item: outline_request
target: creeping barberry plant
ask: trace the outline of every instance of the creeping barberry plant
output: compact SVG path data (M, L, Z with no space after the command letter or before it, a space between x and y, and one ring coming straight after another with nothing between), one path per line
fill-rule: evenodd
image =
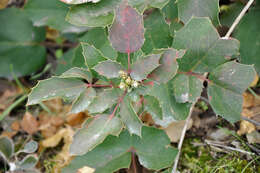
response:
M68 70L60 75L39 82L32 90L28 100L28 105L36 104L42 101L60 97L72 102L71 114L87 110L90 116L74 136L73 142L70 147L70 154L75 156L71 164L64 168L63 172L70 173L86 165L93 168L98 172L108 173L123 168L129 167L132 157L138 156L139 162L145 167L152 170L159 170L171 167L178 150L170 146L170 141L164 131L157 127L166 127L172 122L186 119L193 106L200 96L204 86L207 86L208 98L211 106L216 113L232 123L240 119L242 103L242 94L253 80L256 74L253 66L239 63L236 59L239 54L239 41L232 38L221 38L215 27L219 25L218 13L219 11L218 0L211 1L203 0L198 1L188 0L184 1L164 0L99 0L62 0L63 2L76 5L71 6L66 18L68 22L74 25L92 27L81 39L80 47L86 63ZM156 126L152 127L143 124L141 120L146 113L150 114ZM193 3L202 3L202 6L197 5Z

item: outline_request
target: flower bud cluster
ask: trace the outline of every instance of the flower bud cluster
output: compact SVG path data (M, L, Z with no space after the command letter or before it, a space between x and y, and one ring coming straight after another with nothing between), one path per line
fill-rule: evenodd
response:
M119 71L119 76L120 74L121 81L119 85L119 88L123 90L127 90L128 92L132 91L133 88L137 88L139 86L139 82L135 80L134 80L129 76L128 75L125 71Z

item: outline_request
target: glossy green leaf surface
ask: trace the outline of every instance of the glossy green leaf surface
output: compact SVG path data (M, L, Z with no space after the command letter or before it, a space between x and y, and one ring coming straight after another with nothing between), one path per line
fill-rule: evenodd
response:
M107 89L101 92L97 93L97 95L95 99L93 101L89 106L88 108L88 112L91 114L97 113L101 113L103 112L112 106L117 102L119 97L122 92L122 90L115 88L116 89L112 88L114 89Z
M256 73L253 67L254 66L241 64L234 62L228 62L218 67L210 74L209 79L212 81L208 85L208 95L210 104L216 114L220 115L224 118L233 123L239 120L241 115L243 98L242 94L254 79Z
M172 38L170 34L169 24L166 24L164 17L159 10L156 10L148 16L144 21L145 31L145 40L144 44L141 50L147 54L151 53L152 49L166 48L170 47L172 43Z
M196 78L195 76L183 74L177 74L173 79L172 81L171 81L174 94L175 97L177 102L183 103L188 102L196 102L200 96L203 88L203 80Z
M75 78L84 79L90 83L92 82L92 76L90 72L86 69L82 68L74 67L63 73L62 74L60 77L61 78Z
M177 58L181 58L185 53L185 51L183 50L178 50L180 51L170 48L172 49L166 49L163 53L161 57L159 62L160 64L160 66L155 69L150 75L149 73L149 79L151 79L157 82L162 83L166 83L176 75L178 68Z
M142 124L142 123L138 116L133 108L133 106L129 97L127 96L125 96L121 104L120 105L120 117L123 122L130 133L131 134L135 134L141 136Z
M13 78L12 73L13 73L18 77L32 74L41 68L45 64L46 58L46 52L44 47L39 44L45 39L45 32L44 28L37 28L33 27L32 23L23 11L19 9L15 8L8 8L0 11L0 19L1 23L0 32L0 77L4 77Z
M219 65L224 63L234 55L238 55L239 43L237 40L231 38L227 39L221 39L219 35L214 27L208 18L195 17L191 19L182 29L178 30L175 34L175 38L173 42L173 47L177 49L186 49L186 53L179 61L179 67L181 71L189 71L201 73L205 72L209 72L216 68Z
M28 97L28 100L27 105L31 105L39 103L42 101L48 100L59 97L71 99L73 99L78 96L79 96L80 93L84 91L86 87L85 83L79 80L75 79L69 79L63 78L53 77L48 79L40 81L32 90Z
M72 107L70 112L73 113L77 113L85 111L95 98L96 97L96 93L95 89L94 89L90 87L91 88L88 88L80 94L78 98L73 102Z
M95 173L112 173L121 168L129 168L131 161L131 153L130 151L134 150L138 156L141 164L149 169L153 170L157 170L171 166L178 151L170 146L170 141L168 137L164 131L150 127L143 127L142 134L142 138L135 135L130 135L127 131L123 131L118 137L113 136L109 136L99 145L94 149L86 154L81 156L76 156L74 160L72 160L71 164L66 167L62 170L62 173L69 173L82 167L86 165L95 169ZM151 145L153 143L156 145Z
M62 32L63 33L78 33L86 30L88 28L84 27L77 27L72 25L66 21L65 20L66 15L69 6L57 0L43 0L45 1L39 0L28 0L26 3L24 8L25 12L32 21L35 26L45 26L47 25Z
M103 61L107 60L105 59L107 58L103 57L102 53L97 49L93 46L88 44L89 43L81 43L82 49L83 49L83 53L82 53L84 57L86 65L87 65L88 69L91 69L92 68L100 62Z
M218 25L219 23L218 15L219 11L219 0L179 0L181 1L177 1L178 8L178 12L181 22L182 20L185 24L186 23L193 17L209 17L214 25Z
M157 98L152 96L147 95L145 96L144 97L144 110L148 112L150 115L151 113L152 118L155 119L162 119L162 109L158 100L159 99L155 99Z
M168 2L170 0L128 0L129 6L130 4L133 8L137 9L138 12L142 14L146 8L147 9L149 7L159 8L160 9L164 7Z
M131 74L132 79L139 81L140 81L146 78L149 73L151 72L160 65L159 62L159 61L161 54L154 54L146 56L145 57L138 60L131 66L131 71L130 76Z
M111 44L108 39L108 37L105 33L105 32L104 28L94 28L89 31L83 36L80 39L81 42L85 42L89 44L89 45L93 45L93 46L101 51L104 56L112 60L115 60L117 56L117 52L112 48Z
M70 23L74 25L80 26L95 27L103 27L109 25L113 22L114 16L114 9L118 6L121 1L119 0L113 0L105 1L104 0L97 3L90 3L72 6L69 11L66 17L66 20Z
M73 141L70 147L70 154L73 155L81 155L85 154L96 146L104 141L104 140L109 134L118 136L124 126L118 117L110 117L110 115L106 114L102 114L100 115L95 116L97 117L92 118L85 123L82 128L77 131L73 137Z
M244 17L241 21L234 33L234 37L238 39L239 40L241 45L240 50L241 62L247 64L254 64L254 66L259 76L260 74L260 43L259 45L260 39L260 32L259 34L260 26L260 22L259 17L260 19L260 13L259 9L256 8L249 11Z
M92 68L96 71L101 75L102 75L108 78L115 78L119 77L119 71L123 70L123 67L118 63L114 61L108 60L107 61L103 61L98 64L94 67Z
M161 85L155 84L151 90L148 94L156 98L159 102L162 109L162 119L155 119L155 123L165 127L167 127L171 122L179 120L184 120L188 115L190 107L191 104L187 103L178 103L175 98L173 93L172 90L171 82L170 82L166 84L159 84Z

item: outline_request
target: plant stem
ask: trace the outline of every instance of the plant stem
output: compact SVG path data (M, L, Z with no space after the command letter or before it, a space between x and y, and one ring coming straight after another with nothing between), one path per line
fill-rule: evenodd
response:
M123 95L118 99L118 102L112 113L109 117L110 120L113 118L120 104L123 100L127 92L126 90Z
M112 84L110 85L105 85L91 84L86 84L88 88L89 87L111 87L112 89L113 85Z
M191 107L190 110L189 114L185 122L185 124L183 128L180 140L178 146L178 150L179 150L175 159L174 165L172 171L172 173L177 173L177 168L180 155L182 146L185 136L188 126L189 121L190 121L193 110L195 106L196 102L194 102Z
M128 70L127 71L129 75L131 71L131 65L130 52L126 53L128 54Z
M194 73L195 72L177 72L180 74L185 74L191 76L193 76L204 81L207 81L208 83L212 82L210 80L206 78L206 76Z
M255 0L249 0L245 7L243 9L235 20L230 28L226 34L224 38L223 36L224 39L228 39L233 31L234 31L235 28L245 14L246 12L252 4L254 1Z
M249 87L248 89L251 94L257 99L260 100L260 96L255 93L254 90L253 90Z
M24 95L17 100L4 111L0 116L0 121L4 119L13 109L27 98L27 95Z

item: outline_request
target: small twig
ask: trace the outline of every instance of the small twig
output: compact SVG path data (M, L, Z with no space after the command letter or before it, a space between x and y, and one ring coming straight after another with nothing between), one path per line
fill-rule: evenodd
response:
M246 12L252 4L254 1L255 0L249 0L245 7L243 9L235 20L230 28L226 34L224 38L223 36L224 39L228 39L233 31L234 31L235 28L245 14Z
M184 126L182 132L180 140L178 146L178 150L179 150L177 155L175 159L174 165L172 171L172 173L177 173L177 168L180 155L182 146L184 139L188 126L189 122L191 118L192 113L195 106L196 102L194 102L191 107L190 110L189 114L187 118Z
M214 143L214 142L209 140L205 140L205 142L209 145L210 145L223 148L229 150L236 151L244 154L251 155L255 155L255 153L250 152L242 150L237 148L226 146L216 143Z

